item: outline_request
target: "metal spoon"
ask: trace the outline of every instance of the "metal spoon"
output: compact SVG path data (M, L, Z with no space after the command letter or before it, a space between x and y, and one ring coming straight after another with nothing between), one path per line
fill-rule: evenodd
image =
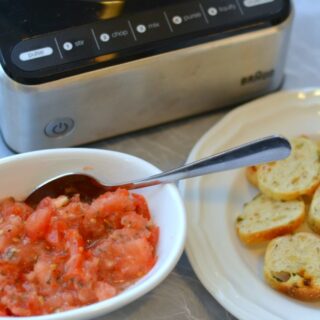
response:
M244 144L240 146L214 155L169 171L154 175L146 178L118 184L108 185L103 185L93 177L85 174L80 173L68 174L56 177L46 182L39 186L26 198L25 202L34 208L45 196L55 197L62 195L70 196L79 193L82 200L88 202L107 191L113 191L118 188L133 189L141 188L155 185L174 182L182 179L194 177L216 172L224 171L241 167L254 165L283 159L289 156L291 151L290 143L284 137L278 136L270 136Z

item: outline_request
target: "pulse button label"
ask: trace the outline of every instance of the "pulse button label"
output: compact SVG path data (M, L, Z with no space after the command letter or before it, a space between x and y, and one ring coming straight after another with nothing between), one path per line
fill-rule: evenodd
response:
M50 47L43 47L45 48L41 48L25 52L24 52L19 55L19 59L24 62L33 60L48 56L52 55L53 53L53 49Z

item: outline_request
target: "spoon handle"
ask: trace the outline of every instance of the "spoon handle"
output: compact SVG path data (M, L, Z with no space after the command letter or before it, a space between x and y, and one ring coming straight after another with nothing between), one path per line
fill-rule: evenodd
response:
M136 180L127 184L119 185L117 186L129 189L133 189L165 183L171 183L182 179L205 175L211 173L230 170L232 169L264 163L283 159L289 156L291 151L291 147L289 141L283 137L279 136L270 136L247 143L240 146L191 163L169 171L154 175L146 179Z

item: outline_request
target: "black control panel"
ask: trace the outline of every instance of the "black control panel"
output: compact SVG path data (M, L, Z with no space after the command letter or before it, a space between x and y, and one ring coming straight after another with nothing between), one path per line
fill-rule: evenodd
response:
M85 71L96 65L110 65L127 61L141 57L168 51L219 38L235 32L249 32L248 28L263 28L283 21L289 14L289 1L285 0L211 0L167 2L163 3L159 0L154 3L154 8L135 10L129 13L119 6L113 11L117 12L110 15L106 9L106 17L92 18L93 22L61 29L51 21L51 32L33 34L32 29L28 35L16 32L23 39L17 39L4 32L0 37L9 41L0 43L2 54L2 62L6 71L13 77L23 82L35 83L55 79L67 75ZM0 28L2 18L0 14Z

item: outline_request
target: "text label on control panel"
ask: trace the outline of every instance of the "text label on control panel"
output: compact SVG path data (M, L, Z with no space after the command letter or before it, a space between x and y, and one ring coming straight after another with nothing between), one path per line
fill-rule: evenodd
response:
M44 57L49 56L53 54L53 49L50 47L44 47L46 48L42 48L21 53L18 58L22 61L28 61Z

